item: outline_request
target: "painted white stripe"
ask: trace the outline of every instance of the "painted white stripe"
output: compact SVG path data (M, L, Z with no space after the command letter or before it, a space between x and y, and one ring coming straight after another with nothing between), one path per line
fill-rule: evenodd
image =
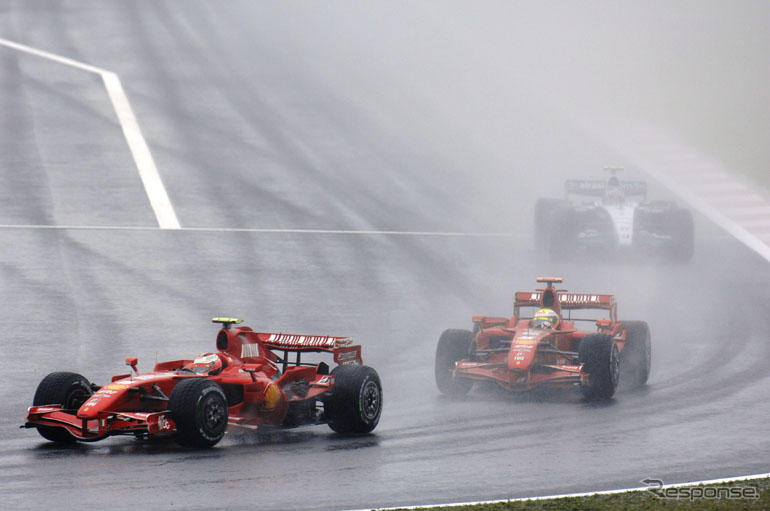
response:
M117 74L100 68L4 39L0 38L0 45L82 70L100 75L102 79L133 157L158 224L161 229L179 229L180 225L177 218L148 147Z
M117 75L111 72L103 72L101 75L127 141L160 228L165 229L179 229L180 225L149 149Z
M635 488L565 494L507 499L450 503L426 505L368 508L356 509L347 511L370 511L375 508L378 511L390 511L398 509L423 510L447 507L456 507L489 504L496 504L512 502L537 501L545 500L584 497L603 495L610 495L631 492L647 491L649 487L633 487ZM770 473L760 474L708 480L681 483L665 484L660 488L669 488L686 486L709 485L721 484L762 479L770 477Z
M189 227L181 230L190 231L240 232L249 233L289 233L312 234L331 234L356 235L410 236L458 237L486 237L509 238L517 237L513 233L507 232L458 232L436 231L406 231L384 230L336 230L314 229L272 229L250 228L205 228Z
M743 219L742 218L741 223L749 229L753 229L757 227L770 226L770 217L765 216L763 217Z
M734 217L748 217L746 218L763 216L766 218L770 218L770 205L762 206L752 206L734 205L724 210L731 216Z
M526 238L525 236L512 233L496 232L462 232L440 231L399 231L377 230L342 230L320 229L287 229L253 228L181 227L176 230L192 232L248 233L281 234L339 235L405 236L426 237L462 237L513 238L517 239ZM0 229L19 230L98 230L157 231L163 229L149 226L98 226L56 225L0 224Z
M767 205L767 201L758 195L750 192L746 193L732 192L734 193L725 193L721 194L717 197L709 198L710 202L717 204L722 204L726 207L731 207L735 204L739 204L743 206L752 206L761 207Z
M103 69L80 62L64 57L40 50L18 43L5 39L0 38L0 45L2 45L16 50L60 63L66 65L93 73L100 74L105 71Z

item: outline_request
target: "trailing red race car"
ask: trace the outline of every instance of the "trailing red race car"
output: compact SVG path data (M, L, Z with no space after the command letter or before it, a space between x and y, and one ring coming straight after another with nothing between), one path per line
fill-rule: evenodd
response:
M538 282L548 284L545 289L516 293L512 318L473 316L474 331L450 329L443 332L438 343L435 362L435 379L440 392L450 395L462 395L469 391L474 381L481 380L491 381L510 391L526 391L541 388L579 388L587 399L610 399L621 380L633 387L643 386L648 379L651 357L650 331L646 321L618 321L616 300L613 295L573 293L554 288L552 284L562 282L562 278L537 278ZM600 319L571 316L575 310L599 310L605 317ZM594 332L578 331L575 323L583 321L594 322L597 328Z
M339 433L364 433L372 431L379 421L382 404L382 390L377 371L362 364L361 347L345 337L258 333L246 326L233 327L242 320L229 318L214 318L213 322L223 325L216 338L217 352L204 354L194 360L175 360L156 364L152 372L138 373L136 358L128 358L125 363L131 366L133 372L112 377L111 383L98 387L79 374L67 372L54 372L45 377L38 386L24 427L37 429L44 438L55 442L96 441L112 435L133 435L140 438L172 436L180 445L209 448L221 440L228 425L251 429L270 424L285 427L325 423ZM331 353L337 366L331 371L325 362L311 363L301 361L303 353Z

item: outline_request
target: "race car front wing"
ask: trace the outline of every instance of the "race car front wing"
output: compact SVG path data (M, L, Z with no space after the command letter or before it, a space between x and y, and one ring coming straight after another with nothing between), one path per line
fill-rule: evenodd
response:
M112 435L123 435L152 436L167 435L176 431L176 426L168 411L152 412L123 412L105 411L99 412L97 418L90 419L79 417L71 411L62 409L60 405L46 405L29 407L26 423L21 428L50 427L57 427L65 429L75 438L82 441L96 441Z

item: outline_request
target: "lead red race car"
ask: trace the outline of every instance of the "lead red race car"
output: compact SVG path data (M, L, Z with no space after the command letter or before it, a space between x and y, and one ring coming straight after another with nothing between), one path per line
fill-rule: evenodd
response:
M438 342L435 360L435 379L440 392L449 395L465 395L476 381L490 381L509 391L529 391L538 389L579 388L585 398L592 400L606 400L612 398L621 380L631 388L646 385L651 365L650 327L643 321L618 321L616 298L610 294L572 293L553 286L562 282L561 278L541 277L536 281L546 284L545 288L516 293L512 317L473 316L473 330L448 329L443 332ZM580 323L591 323L596 327L593 331L577 328Z
M217 352L206 353L194 359L174 360L156 364L151 372L139 373L137 357L125 359L132 372L112 377L112 382L99 387L77 373L55 372L45 377L38 386L24 428L35 428L45 438L54 442L97 441L113 435L132 435L139 438L172 437L181 445L193 447L211 447L222 439L228 426L254 430L267 425L286 427L326 423L337 433L358 434L371 432L379 422L383 400L381 383L376 370L362 364L361 347L346 337L303 335L255 332L235 318L213 318L213 322L222 324L216 338ZM301 355L310 353L331 354L336 367L330 371L328 363L303 361Z

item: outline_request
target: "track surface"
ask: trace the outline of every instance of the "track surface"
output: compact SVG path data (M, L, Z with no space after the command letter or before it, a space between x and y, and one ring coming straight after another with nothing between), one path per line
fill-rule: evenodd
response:
M457 28L449 22L462 11L439 15L424 8L408 19L384 7L365 12L346 5L289 7L233 3L217 11L207 2L76 3L7 1L0 8L0 36L119 73L184 229L160 231L101 82L86 73L0 47L0 108L2 199L0 203L0 322L4 331L0 397L0 496L5 508L96 507L130 508L337 509L518 497L637 486L647 476L671 482L767 472L770 447L769 271L765 261L699 216L695 259L686 265L627 262L554 264L539 260L530 247L533 197L557 193L564 178L622 159L560 118L552 100L533 94L531 75L502 104L463 95L501 93L481 75L476 82L451 64L490 54L482 43L469 51L467 35L478 21ZM203 452L121 438L64 449L47 444L33 431L18 429L39 380L53 370L75 370L100 383L123 370L124 357L138 355L141 371L157 361L213 350L216 328L207 321L214 315L237 315L258 330L351 335L364 345L364 359L381 373L386 408L373 435L341 439L324 426L256 435L229 435L217 448ZM537 401L476 387L467 400L447 400L438 394L432 377L435 342L444 327L468 327L472 313L509 314L513 291L531 288L539 274L561 275L570 290L615 293L622 319L647 319L653 331L653 374L643 392L622 391L607 405L591 405L570 394ZM231 228L318 229L511 233L506 237L228 232ZM7 226L102 226L96 229ZM516 56L524 66L538 60L523 53Z

